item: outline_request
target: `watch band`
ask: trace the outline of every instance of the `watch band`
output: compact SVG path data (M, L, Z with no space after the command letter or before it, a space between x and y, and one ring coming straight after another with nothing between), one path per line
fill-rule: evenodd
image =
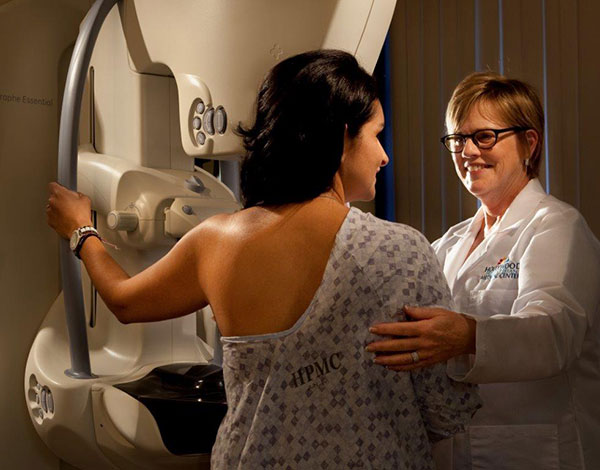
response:
M80 259L80 252L83 244L85 240L91 236L95 236L102 241L102 239L98 232L94 227L90 226L83 226L76 229L72 236L71 248L76 257Z
M83 244L87 239L91 237L95 237L102 241L102 239L97 231L91 231L83 234L80 238L76 247L74 251L75 256L80 259L81 259L80 254Z

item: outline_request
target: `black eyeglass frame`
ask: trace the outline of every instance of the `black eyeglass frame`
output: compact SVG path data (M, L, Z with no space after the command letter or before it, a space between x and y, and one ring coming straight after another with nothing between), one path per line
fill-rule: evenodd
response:
M508 128L498 129L480 129L470 134L458 134L460 133L450 134L446 135L440 138L440 141L449 152L454 153L461 153L466 145L466 141L470 138L475 145L479 148L485 150L493 148L497 143L499 134L511 131L520 132L532 129L528 127L513 126ZM488 146L481 146L475 136L479 133L485 131L490 131L495 134L495 138L492 144ZM459 150L455 151L451 150L445 142L451 137L460 137L464 139L463 147Z

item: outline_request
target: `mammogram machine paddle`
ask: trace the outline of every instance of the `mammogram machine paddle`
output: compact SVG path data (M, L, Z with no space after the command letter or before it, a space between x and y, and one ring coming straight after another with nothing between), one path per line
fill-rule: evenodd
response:
M354 53L365 68L372 72L391 20L396 0L97 0L83 21L72 57L63 101L59 145L59 182L90 196L98 230L110 245L109 252L131 276L158 260L190 229L213 214L238 210L237 161L243 150L234 130L239 121L249 123L261 78L277 61L294 54L317 48L338 48ZM61 459L80 469L207 468L211 446L226 406L220 369L218 335L209 311L158 323L122 325L109 312L65 242L60 245L63 292L51 307L33 342L25 371L25 396L33 425L44 442Z

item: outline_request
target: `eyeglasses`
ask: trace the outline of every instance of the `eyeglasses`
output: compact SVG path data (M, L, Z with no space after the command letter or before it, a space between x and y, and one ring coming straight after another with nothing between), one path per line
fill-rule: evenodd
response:
M511 131L519 132L529 130L529 128L523 127L508 127L510 128L498 129L482 129L470 134L450 134L442 137L440 140L451 153L461 153L466 145L467 139L471 139L476 146L481 149L491 149L497 142L499 134Z

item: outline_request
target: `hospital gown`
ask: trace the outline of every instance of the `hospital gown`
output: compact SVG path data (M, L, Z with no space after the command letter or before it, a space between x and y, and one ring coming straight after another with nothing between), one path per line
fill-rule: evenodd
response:
M410 373L394 372L373 364L373 355L365 351L365 345L377 338L367 330L373 323L397 320L402 305L449 305L449 291L434 252L425 238L412 228L384 221L353 208L349 212L338 233L320 285L307 309L292 327L284 332L248 337L224 337L224 374L229 408L221 426L213 451L211 469L220 470L269 468L294 469L432 469L431 442L462 431L480 404L476 389L473 385L455 383L446 376L444 364Z

